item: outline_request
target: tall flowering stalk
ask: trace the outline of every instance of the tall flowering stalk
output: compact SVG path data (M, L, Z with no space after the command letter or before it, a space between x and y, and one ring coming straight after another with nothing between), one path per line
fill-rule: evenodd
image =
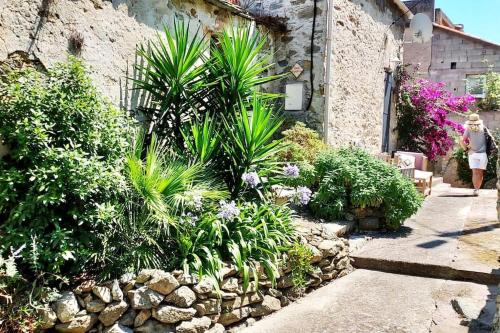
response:
M454 141L449 132L464 133L462 125L449 119L448 114L455 112L462 113L467 112L474 101L474 97L469 95L455 96L445 89L445 84L441 82L434 82L422 79L414 81L403 69L400 75L400 82L397 107L397 117L398 145L400 149L424 153L432 162L438 156L443 156L453 147Z

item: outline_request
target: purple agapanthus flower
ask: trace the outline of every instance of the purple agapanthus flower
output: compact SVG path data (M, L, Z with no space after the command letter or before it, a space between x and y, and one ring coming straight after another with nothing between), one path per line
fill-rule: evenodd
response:
M248 172L250 173L245 173L242 175L242 179L250 188L254 188L260 183L260 179L257 173L255 172Z
M198 221L198 217L194 215L190 212L187 213L182 215L179 220L179 223L183 225L195 226L196 222Z
M294 200L296 203L300 203L302 205L307 205L309 202L311 198L312 192L309 188L302 186L298 186L300 187L297 187L295 196Z
M239 215L240 211L236 205L237 204L233 201L230 202L222 201L221 200L219 210L217 216L218 217L222 219L232 220L233 219L237 216Z
M295 178L299 177L300 170L298 166L293 164L287 164L283 169L284 175L291 178Z
M191 204L195 211L196 210L201 210L203 204L203 200L202 196L198 195L194 195L192 199Z

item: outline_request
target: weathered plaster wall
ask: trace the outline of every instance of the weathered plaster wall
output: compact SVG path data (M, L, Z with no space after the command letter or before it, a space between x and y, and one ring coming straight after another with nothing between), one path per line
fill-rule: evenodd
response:
M432 42L432 60L430 70L430 79L434 81L442 81L446 83L448 89L457 95L461 95L465 94L466 76L469 74L483 74L487 72L490 65L493 65L495 70L500 72L500 46L495 46L465 38L459 34L438 28L434 28ZM451 69L451 62L456 62L456 69Z
M297 79L291 73L281 80L279 87L280 92L285 93L285 83L304 82L304 100L303 111L292 111L288 113L291 117L303 121L320 132L323 132L324 98L324 61L326 41L326 12L327 0L317 0L316 20L313 46L311 50L311 40L314 6L314 0L270 0L259 3L263 12L276 16L284 17L288 19L287 23L288 33L276 34L276 73L288 73L295 64L299 64L304 70ZM306 110L311 93L310 75L313 71L313 96L310 108ZM313 55L313 64L311 64L311 51Z
M351 143L363 146L372 151L380 151L382 140L385 68L394 67L395 64L391 62L396 56L401 57L400 50L402 44L404 19L400 19L395 25L390 24L403 14L386 1L367 0L333 0L334 15L333 30L333 51L331 69L331 81L330 91L331 107L329 111L328 136L328 143L335 146ZM395 126L394 110L391 119L391 129Z
M26 52L39 59L46 66L65 60L68 53L68 39L72 32L80 32L84 38L84 44L81 56L91 68L91 74L95 83L105 95L118 105L120 98L120 88L123 84L127 68L133 65L137 44L155 37L157 31L165 24L171 26L175 17L191 22L193 33L201 23L202 32L218 31L224 24L235 24L247 20L202 0L115 0L111 1L93 0L80 0L74 1L56 0L49 6L50 1L42 0L21 1L17 0L0 0L0 62L16 51Z

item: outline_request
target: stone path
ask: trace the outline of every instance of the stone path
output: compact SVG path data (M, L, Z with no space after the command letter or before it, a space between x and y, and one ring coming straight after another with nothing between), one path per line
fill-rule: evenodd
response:
M450 188L443 185L444 189L436 188L432 196L427 198L422 209L412 218L407 221L401 231L395 234L387 234L373 235L374 239L352 254L357 268L374 269L391 272L434 277L469 280L481 283L500 283L499 259L500 255L500 224L496 220L496 190L482 190L480 197L469 196L472 190L466 189Z
M496 191L483 191L478 199L470 196L471 190L451 188L444 183L433 190L433 195L425 200L424 206L417 215L406 222L404 228L397 234L370 234L374 238L367 242L355 242L359 247L354 253L356 271L317 290L289 306L243 330L244 333L290 333L294 332L321 333L381 332L394 333L409 333L430 332L434 333L489 332L488 328L493 319L495 297L498 292L496 285L500 282L499 264L500 250L500 226L496 219ZM465 279L472 282L459 281Z

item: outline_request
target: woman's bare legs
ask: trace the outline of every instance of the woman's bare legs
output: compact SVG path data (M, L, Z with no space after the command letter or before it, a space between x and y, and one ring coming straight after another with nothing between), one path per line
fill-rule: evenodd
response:
M483 176L484 170L480 169L472 169L472 174L473 172L472 179L473 185L475 190L479 190L481 187L483 180Z

